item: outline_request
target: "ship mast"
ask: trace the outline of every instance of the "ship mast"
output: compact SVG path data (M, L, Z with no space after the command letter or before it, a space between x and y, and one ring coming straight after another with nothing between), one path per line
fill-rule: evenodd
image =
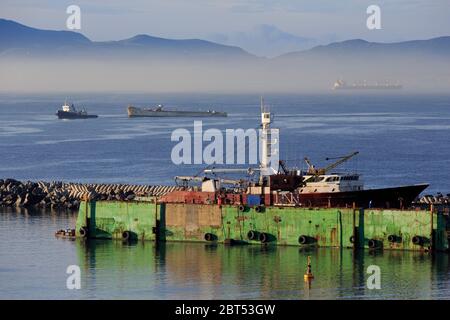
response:
M278 150L279 136L279 129L270 127L272 117L270 111L265 107L263 97L261 97L261 119L260 142L259 146L260 164L258 168L223 168L215 168L202 170L206 174L229 173L245 173L252 175L255 171L259 171L259 178L261 185L264 181L264 178L271 175L277 174L279 169L279 154Z
M278 145L278 129L270 128L272 117L270 111L265 107L263 97L261 97L261 138L260 136L261 142L260 144L261 148L260 173L260 179L262 183L264 177L272 175L277 173L279 164L278 157L275 160L274 156L278 156L277 143Z

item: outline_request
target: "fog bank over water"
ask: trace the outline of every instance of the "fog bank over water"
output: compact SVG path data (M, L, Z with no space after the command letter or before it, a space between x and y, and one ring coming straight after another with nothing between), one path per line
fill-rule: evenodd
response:
M350 83L367 81L368 84L383 83L387 81L392 84L400 83L404 87L403 92L447 92L450 87L450 60L443 57L433 58L416 55L379 58L352 57L342 58L308 56L282 57L276 59L234 60L209 60L171 58L167 59L117 58L100 59L94 58L8 58L0 59L0 91L7 92L115 92L179 92L252 93L297 93L301 92L328 93L337 79L343 79Z
M35 29L10 20L0 19L0 92L44 92L48 93L67 92L163 92L238 93L293 93L308 92L321 93L330 92L334 82L338 79L345 80L349 84L365 82L369 85L380 84L403 84L404 91L425 92L448 92L450 85L450 37L441 37L425 40L385 43L372 42L356 39L316 46L308 50L293 52L272 58L261 58L247 52L241 48L199 39L167 39L141 34L122 40L98 42L92 41L80 33L68 31L59 31Z

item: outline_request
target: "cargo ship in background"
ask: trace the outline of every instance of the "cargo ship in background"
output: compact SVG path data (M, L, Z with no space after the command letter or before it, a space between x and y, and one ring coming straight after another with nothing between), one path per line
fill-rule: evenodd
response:
M56 114L59 119L80 119L97 118L98 116L99 115L94 115L88 114L86 110L84 108L80 110L77 110L74 106L74 104L69 105L67 104L69 103L65 102L61 110L58 110Z
M383 83L367 84L365 80L363 83L359 83L347 84L345 80L340 79L335 82L333 86L333 90L396 90L401 89L404 87L400 84L392 84L387 81Z
M196 111L174 110L167 110L163 108L165 107L161 104L154 108L140 108L129 105L127 108L128 117L132 118L133 117L227 117L227 112L220 112L212 110L202 111Z

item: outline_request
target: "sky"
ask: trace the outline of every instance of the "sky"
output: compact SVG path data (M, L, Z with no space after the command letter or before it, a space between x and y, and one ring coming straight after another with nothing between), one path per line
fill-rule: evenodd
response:
M64 29L67 17L66 8L74 4L81 8L81 32L94 41L117 40L131 37L137 34L146 34L170 38L201 38L239 46L252 53L263 56L272 56L298 49L304 49L315 45L356 38L362 38L370 41L391 42L415 39L425 39L450 34L450 0L248 0L137 0L133 1L113 0L0 0L0 17L17 21L33 27L47 29ZM373 3L381 7L381 30L370 30L366 27L367 7Z

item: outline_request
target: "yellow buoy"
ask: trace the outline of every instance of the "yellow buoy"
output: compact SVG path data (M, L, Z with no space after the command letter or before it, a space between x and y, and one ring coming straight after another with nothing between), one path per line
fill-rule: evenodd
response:
M311 267L311 258L312 257L308 256L307 261L307 266L306 273L304 275L304 279L305 281L309 281L313 279L314 279L314 275L312 274Z

